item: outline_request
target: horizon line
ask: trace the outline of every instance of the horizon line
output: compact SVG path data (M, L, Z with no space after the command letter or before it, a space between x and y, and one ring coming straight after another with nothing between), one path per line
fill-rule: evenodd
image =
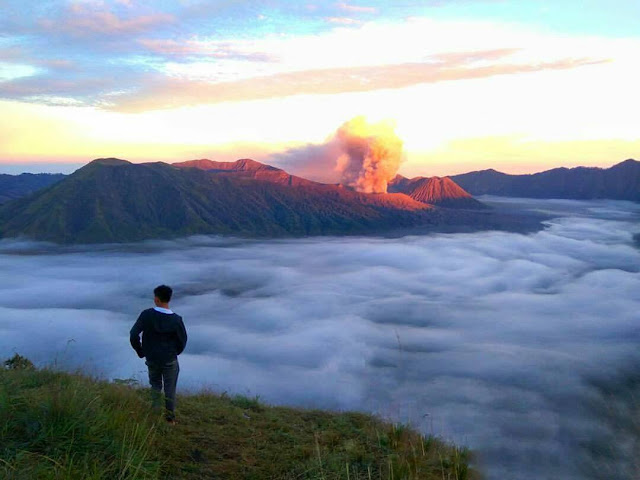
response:
M186 160L177 160L170 162L162 160L136 161L127 160L123 158L108 156L97 157L85 162L62 161L60 162L4 162L0 161L0 175L7 175L16 176L24 174L54 174L70 175L81 168L97 160L114 159L121 160L133 164L140 164L163 163L169 165L188 161L203 160L208 160L220 163L234 163L240 160L248 159L259 163L277 168L291 174L288 170L275 165L248 157L240 157L235 160L229 161L219 161L204 157L197 158L193 158ZM606 166L595 166L577 165L568 167L563 165L556 166L539 171L523 173L506 173L491 167L477 169L466 171L462 173L434 175L430 176L449 177L471 173L492 170L503 174L512 176L525 175L533 175L557 169L566 169L568 170L580 168L597 169L605 170L628 161L640 162L631 156L613 163L611 163ZM61 171L25 171L18 173L8 173L2 170L4 166L12 166L20 168L20 166L57 166L61 165L76 166L77 168L69 173L65 173ZM406 176L399 173L401 167L396 174Z

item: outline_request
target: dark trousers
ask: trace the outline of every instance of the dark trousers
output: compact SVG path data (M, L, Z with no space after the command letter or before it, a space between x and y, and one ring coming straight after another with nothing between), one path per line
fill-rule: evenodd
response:
M162 392L164 386L164 391L165 405L168 417L174 418L176 399L176 389L179 371L179 364L177 358L164 363L159 363L148 360L144 363L148 366L149 380L152 390L153 405L158 409L161 405Z

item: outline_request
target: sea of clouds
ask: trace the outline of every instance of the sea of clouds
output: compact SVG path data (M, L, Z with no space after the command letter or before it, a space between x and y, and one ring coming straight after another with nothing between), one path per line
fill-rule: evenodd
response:
M4 359L17 352L40 364L82 370L110 378L136 378L145 383L146 369L129 346L128 333L140 310L152 306L152 288L163 282L176 290L172 307L185 318L190 342L181 358L180 388L256 395L270 403L371 411L474 448L489 478L633 478L635 451L617 431L601 384L640 364L640 253L632 238L640 229L640 205L624 202L484 199L492 204L551 214L544 230L528 235L500 232L408 236L398 239L374 238L318 238L298 240L258 241L211 237L121 245L64 247L14 240L0 240L0 353ZM597 439L619 439L606 455L598 453Z

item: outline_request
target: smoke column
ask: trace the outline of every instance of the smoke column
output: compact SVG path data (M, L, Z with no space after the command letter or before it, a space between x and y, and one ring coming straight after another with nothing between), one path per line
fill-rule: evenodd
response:
M394 178L399 168L402 158L403 143L395 133L393 125L389 122L382 122L374 124L368 123L364 117L359 116L345 123L337 130L333 142L338 148L340 153L336 160L335 170L341 174L341 183L345 184L360 192L369 193L387 193L387 183Z

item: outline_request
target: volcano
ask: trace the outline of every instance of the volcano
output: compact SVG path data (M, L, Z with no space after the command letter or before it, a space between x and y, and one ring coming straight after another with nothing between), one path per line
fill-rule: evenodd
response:
M220 162L206 159L172 163L172 166L180 168L193 168L205 171L216 176L243 179L248 179L292 187L303 187L304 191L313 193L320 196L324 195L340 199L347 203L355 200L361 203L386 208L412 211L425 210L433 207L423 202L412 198L399 192L380 194L370 194L358 193L352 188L337 184L325 184L309 180L302 177L292 175L281 169L249 159L242 159L232 162Z
M475 201L448 179L432 180L424 185L422 179L399 179L394 186L410 193L363 193L342 185L323 184L292 175L281 169L249 159L242 159L235 162L218 162L205 159L170 164L162 162L134 163L114 158L94 160L56 183L25 197L10 201L0 207L0 238L23 237L60 243L95 243L128 242L159 238L172 238L200 234L217 234L269 238L298 236L392 234L410 231L456 231L472 229L495 229L514 221L489 212L443 209L435 204L450 206L454 200L475 206Z
M94 160L57 183L32 195L8 202L0 208L0 237L24 237L61 243L94 243L125 242L156 238L169 238L198 234L225 234L252 237L364 234L439 223L439 213L434 211L434 207L414 200L403 194L362 194L337 185L325 185L290 175L279 169L247 160L230 163L206 162L176 166L161 162L136 164L113 158Z
M389 191L394 192L403 193L415 200L424 203L448 208L479 209L486 208L483 204L475 199L467 192L448 177L417 177L409 179L398 174L389 184Z

